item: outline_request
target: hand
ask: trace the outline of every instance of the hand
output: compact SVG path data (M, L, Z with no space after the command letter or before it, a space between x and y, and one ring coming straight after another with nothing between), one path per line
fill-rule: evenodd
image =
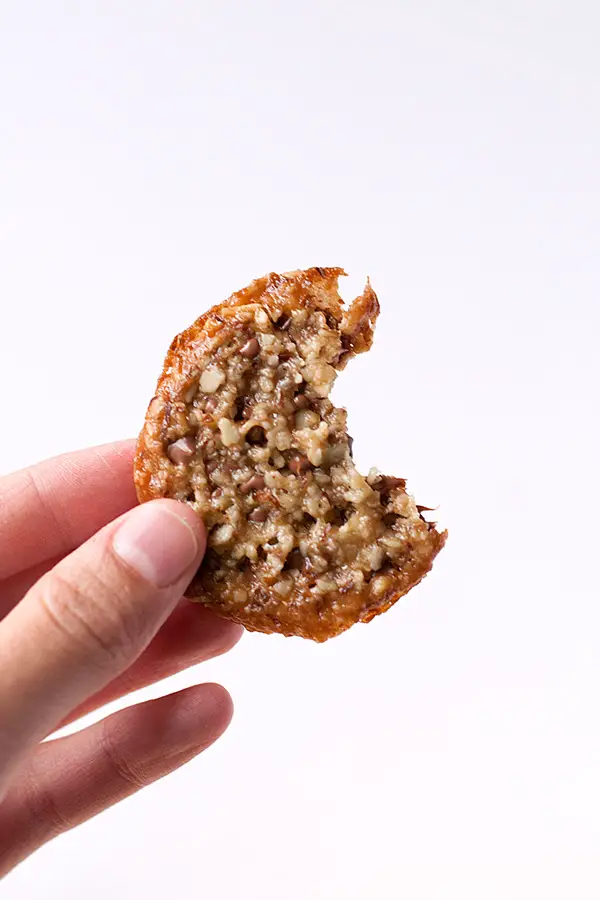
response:
M238 626L217 617L201 606L181 599L204 554L205 536L201 521L189 507L168 499L137 506L132 481L133 442L124 442L64 456L0 479L0 876L42 844L182 765L216 740L227 727L232 711L230 696L219 685L200 685L122 710L73 735L39 743L59 727L116 698L232 648L242 632Z

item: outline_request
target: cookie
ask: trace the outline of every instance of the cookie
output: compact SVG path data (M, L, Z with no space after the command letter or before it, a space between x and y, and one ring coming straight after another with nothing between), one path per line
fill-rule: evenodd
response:
M270 273L207 312L172 342L139 438L135 466L135 482L140 502L165 496L189 503L203 517L208 533L208 552L188 592L218 613L256 631L295 635L321 642L387 610L428 572L447 535L425 520L401 479L376 473L362 476L353 463L351 438L346 433L346 410L334 407L328 397L336 377L354 355L369 350L380 305L370 285L346 310L336 288L343 269L319 267L280 275Z

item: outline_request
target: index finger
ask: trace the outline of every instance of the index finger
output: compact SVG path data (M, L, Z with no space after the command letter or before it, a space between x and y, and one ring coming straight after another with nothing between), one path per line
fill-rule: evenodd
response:
M135 441L127 440L63 455L0 478L0 580L6 579L21 571L69 553L105 525L135 505L136 499L132 472Z

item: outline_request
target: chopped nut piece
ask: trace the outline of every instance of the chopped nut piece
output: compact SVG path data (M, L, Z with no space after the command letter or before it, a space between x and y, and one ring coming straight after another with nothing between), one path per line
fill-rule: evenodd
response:
M208 368L202 374L200 380L200 388L204 393L211 394L217 391L220 386L225 382L226 378L225 374L219 368Z
M240 436L238 428L230 419L223 418L219 420L218 425L223 443L227 447L236 445L240 440Z
M389 576L385 575L380 575L371 580L371 589L374 594L378 596L382 595L391 585L391 580Z
M309 461L312 466L318 467L322 465L324 460L324 454L322 449L318 446L312 446L309 447L307 452Z
M276 582L272 589L281 597L286 597L290 594L293 587L293 583L288 579Z
M270 352L279 345L278 339L274 333L261 333L261 347L266 350Z
M312 428L316 427L320 421L319 415L315 412L311 410L301 409L295 414L295 426L297 429Z
M234 532L231 524L224 524L219 526L218 526L211 532L210 537L211 543L214 545L224 544L231 540Z
M283 451L290 449L292 445L292 436L289 432L285 431L281 431L276 434L275 443L278 450Z
M197 380L189 386L184 395L184 399L185 403L191 403L198 391L199 384Z
M337 589L337 585L333 580L326 578L319 578L316 583L316 587L319 592L324 593L333 591Z

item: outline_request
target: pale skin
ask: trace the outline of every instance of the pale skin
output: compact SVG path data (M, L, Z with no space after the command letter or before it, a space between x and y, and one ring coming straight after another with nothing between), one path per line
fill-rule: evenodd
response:
M40 743L60 727L113 700L230 649L240 637L241 629L182 597L202 558L206 537L201 521L189 507L168 499L137 506L132 480L133 442L121 442L60 457L0 479L0 877L44 843L181 766L214 742L228 726L233 709L228 693L217 684L203 684L126 708L72 735Z

